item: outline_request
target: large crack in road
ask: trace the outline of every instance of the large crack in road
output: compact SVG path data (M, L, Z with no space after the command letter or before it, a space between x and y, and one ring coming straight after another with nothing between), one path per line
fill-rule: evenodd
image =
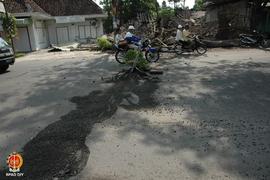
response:
M48 126L43 130L34 138L25 145L23 149L24 166L21 170L24 174L24 179L29 179L33 180L58 178L59 179L66 179L69 177L77 175L85 166L89 156L90 151L85 144L86 137L90 134L93 127L96 123L100 123L109 118L116 112L119 106L123 106L127 109L150 108L157 105L153 95L155 91L158 87L158 83L150 80L137 80L134 78L129 78L124 80L113 82L113 86L108 89L103 91L92 91L89 95L81 97L72 97L71 102L76 104L76 109L61 117L60 120ZM139 101L135 103L132 100L132 95L136 95ZM129 104L121 103L128 100ZM2 170L2 172L7 172L7 170Z

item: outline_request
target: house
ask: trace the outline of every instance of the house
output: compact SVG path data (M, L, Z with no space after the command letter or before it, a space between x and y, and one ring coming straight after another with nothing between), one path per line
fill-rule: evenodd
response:
M63 44L71 42L87 42L94 41L99 36L103 35L103 20L106 16L98 5L91 0L20 0L9 0L5 2L7 11L16 17L16 21L18 29L17 37L14 38L14 47L17 52L27 52L34 51L46 48L52 44Z
M206 23L212 25L216 25L218 28L218 32L215 37L219 39L224 39L237 38L240 33L245 32L249 32L255 30L264 33L270 33L270 7L269 9L270 4L265 2L260 1L248 0L205 0L206 12Z
M234 38L238 37L238 32L242 31L246 31L250 29L251 25L251 9L250 5L247 0L206 0L205 4L206 8L206 23L217 26L218 28L218 32L216 36L216 38L221 39L225 39Z

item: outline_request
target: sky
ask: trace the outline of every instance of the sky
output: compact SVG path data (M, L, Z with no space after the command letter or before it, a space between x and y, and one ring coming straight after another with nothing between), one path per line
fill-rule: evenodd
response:
M186 0L186 6L189 6L187 7L192 8L194 6L195 2L195 0ZM165 1L167 1L167 5L169 5L173 7L173 3L168 3L168 0ZM100 4L99 5L100 0L94 0L99 6ZM164 0L158 0L158 1L160 4L161 5L163 1Z

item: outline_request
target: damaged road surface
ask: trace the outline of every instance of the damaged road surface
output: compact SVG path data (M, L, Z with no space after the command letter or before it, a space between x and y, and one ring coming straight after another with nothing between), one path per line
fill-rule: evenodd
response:
M3 175L8 171L5 161L9 154L15 151L22 155L24 162L20 172L24 173L24 177L19 179L68 179L72 180L119 179L241 179L270 179L270 172L270 111L270 75L269 52L258 50L244 49L234 49L228 50L216 49L203 56L184 55L180 57L164 57L156 66L164 70L164 74L160 76L158 82L134 77L120 80L104 81L104 77L111 77L124 67L118 65L111 56L97 53L81 52L55 53L48 59L47 54L42 52L32 54L19 59L17 64L7 73L0 75L0 98L1 102L0 111L0 148L1 152L0 165L1 172L0 179L16 179L12 177L8 178Z
M146 108L156 105L151 97L157 86L155 83L147 82L141 82L131 79L129 80L117 82L107 90L103 91L92 91L89 95L81 97L75 97L70 100L77 105L76 109L61 118L61 120L50 125L39 133L36 137L25 145L23 149L23 157L27 163L22 170L23 170L30 179L38 179L41 177L48 179L52 177L67 177L76 175L84 168L89 157L89 150L85 143L86 136L90 134L94 124L100 123L109 118L115 113L118 107L125 98L129 99L130 93L136 94L140 100L139 104L129 105L123 105L130 109L135 108Z

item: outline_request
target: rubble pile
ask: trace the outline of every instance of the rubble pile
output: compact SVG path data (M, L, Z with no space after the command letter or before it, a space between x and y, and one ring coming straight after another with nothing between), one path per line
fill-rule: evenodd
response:
M226 41L216 41L216 36L218 32L219 28L216 23L206 23L205 11L190 11L190 13L185 13L184 15L178 14L169 18L167 17L164 19L160 18L155 20L151 19L147 21L142 21L139 19L130 22L126 24L122 27L123 34L125 34L127 30L125 28L132 24L137 28L135 34L143 38L149 38L152 42L152 46L164 46L171 45L175 43L175 38L178 25L183 25L181 26L189 25L189 31L194 35L199 35L203 40L209 47L228 47L237 45L236 41L231 42L230 40ZM112 32L108 37L109 40L113 41L114 34Z
M155 38L158 38L157 43L161 44L160 43L161 40L164 44L172 44L176 35L177 27L179 24L183 26L188 25L189 25L189 30L192 34L201 36L201 37L205 39L214 40L216 35L218 31L218 25L214 23L205 23L205 11L191 11L190 16L184 15L186 16L177 15L168 19L164 19L156 20L156 23L148 24L141 25L136 29L138 29L137 34L142 37L147 37L151 39L155 42ZM156 27L150 27L154 25ZM154 32L152 31L155 30Z

